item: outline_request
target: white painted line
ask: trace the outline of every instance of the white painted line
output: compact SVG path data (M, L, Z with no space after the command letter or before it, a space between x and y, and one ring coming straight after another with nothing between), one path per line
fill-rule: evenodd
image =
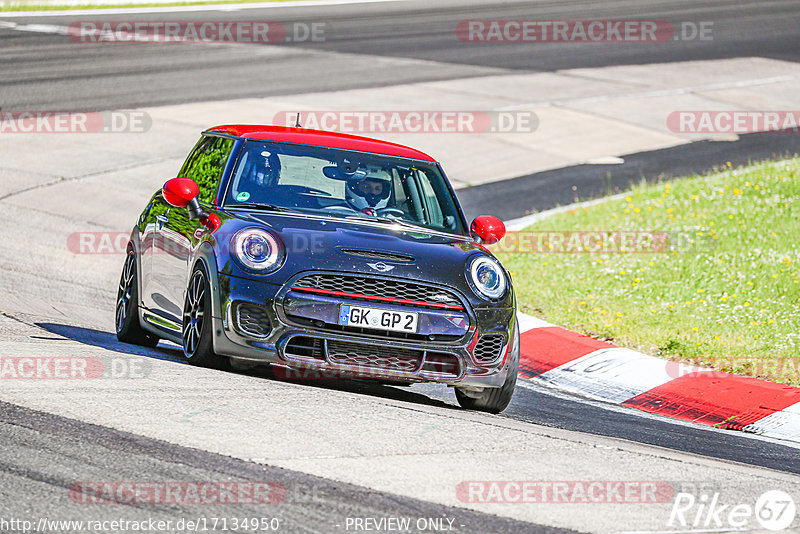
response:
M559 207L533 214L509 220L504 222L507 231L518 231L555 215L579 209L586 208L607 202L619 200L628 196L631 192L624 192L606 197L571 204ZM785 164L791 160L786 159L775 162L775 165Z
M330 6L369 3L398 2L408 0L306 0L302 1L271 2L251 3L237 3L172 6L160 6L121 8L102 8L44 11L12 11L6 12L0 11L0 18L11 18L50 17L100 15L117 15L155 13L189 12L206 11L234 11L252 9L262 9L308 7Z
M731 431L718 428L694 422L678 419L668 418L660 414L654 414L626 406L608 402L601 399L595 399L580 395L573 391L566 390L553 384L540 382L534 379L519 377L517 384L518 387L572 402L576 402L646 420L666 422L679 426L690 427L698 432L708 432L714 434L724 434L730 437ZM791 442L773 438L769 436L742 432L736 435L745 438L793 448L800 450L800 443Z
M517 315L519 323L521 333L537 328L552 327L557 326L552 324L533 316L528 315L518 311Z
M627 98L642 98L672 96L700 92L749 87L794 81L796 76L785 75L779 76L753 79L694 86L657 90L624 93L562 100L543 101L495 108L499 111L512 111L537 107L564 106L575 104L602 102ZM563 71L557 73L563 75L569 75ZM605 80L598 77L598 81Z
M585 161L585 164L592 165L619 165L624 164L625 160L623 158L614 156L607 156L603 157L593 158Z
M640 353L629 349L616 347L598 350L539 375L536 379L570 390L575 390L586 396L616 403L621 403L672 380L677 377L678 366L673 367L675 372L669 372L672 368L667 361Z
M746 426L743 430L747 432L752 432L757 434L778 439L794 441L800 443L800 403L797 403L779 412L774 413L750 425Z
M537 222L539 222L554 215L592 206L601 204L605 202L618 200L623 198L630 193L621 193L607 197L571 204L510 220L505 222L506 229L509 231L519 231Z

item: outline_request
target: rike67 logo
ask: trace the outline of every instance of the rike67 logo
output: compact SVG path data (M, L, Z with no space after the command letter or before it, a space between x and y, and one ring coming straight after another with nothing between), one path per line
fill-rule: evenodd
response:
M667 525L671 527L688 527L694 530L707 532L731 529L742 529L759 527L772 531L782 531L792 526L796 516L796 504L789 494L780 490L770 490L759 496L754 504L724 502L718 492L712 494L702 493L698 496L692 493L677 492Z

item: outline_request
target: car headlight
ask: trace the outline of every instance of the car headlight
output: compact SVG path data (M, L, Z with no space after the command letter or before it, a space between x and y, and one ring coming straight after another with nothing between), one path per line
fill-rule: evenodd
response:
M495 300L499 299L505 295L507 288L507 280L502 266L495 260L488 256L478 256L470 262L468 269L468 277L471 281L471 285L478 295L490 300Z
M234 255L241 264L251 270L261 272L267 272L279 268L283 258L283 247L275 237L267 231L256 228L249 228L237 232L232 239Z

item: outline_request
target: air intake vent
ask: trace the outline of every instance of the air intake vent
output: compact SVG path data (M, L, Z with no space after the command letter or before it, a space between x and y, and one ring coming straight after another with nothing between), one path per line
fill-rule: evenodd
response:
M446 378L458 378L460 375L460 364L458 358L453 355L445 353L428 352L423 367L423 372L434 373Z
M503 335L497 334L489 334L481 337L473 350L473 355L476 361L480 363L489 363L498 359L501 354L505 339Z
M263 307L246 303L241 303L236 308L236 320L239 332L257 338L264 338L268 336L271 331L271 324L266 311Z
M423 360L423 351L405 349L383 345L369 345L330 340L327 344L330 361L336 364L380 369L390 371L412 373L418 370Z
M386 252L366 250L348 249L340 249L343 253L364 258L406 263L411 263L415 261L415 257L410 256Z
M323 339L304 336L294 336L287 344L285 350L286 355L290 357L312 359L325 361L325 357L323 343Z

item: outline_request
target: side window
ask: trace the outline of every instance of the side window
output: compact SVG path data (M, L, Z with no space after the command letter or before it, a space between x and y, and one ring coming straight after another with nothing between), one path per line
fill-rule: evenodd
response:
M200 190L199 201L207 203L213 203L229 156L235 143L233 139L218 137L205 137L199 142L182 167L180 175L192 179L198 184Z
M421 186L424 197L423 203L425 205L428 217L428 223L435 225L442 226L444 222L443 213L436 194L426 174L420 171L417 171L418 182Z

